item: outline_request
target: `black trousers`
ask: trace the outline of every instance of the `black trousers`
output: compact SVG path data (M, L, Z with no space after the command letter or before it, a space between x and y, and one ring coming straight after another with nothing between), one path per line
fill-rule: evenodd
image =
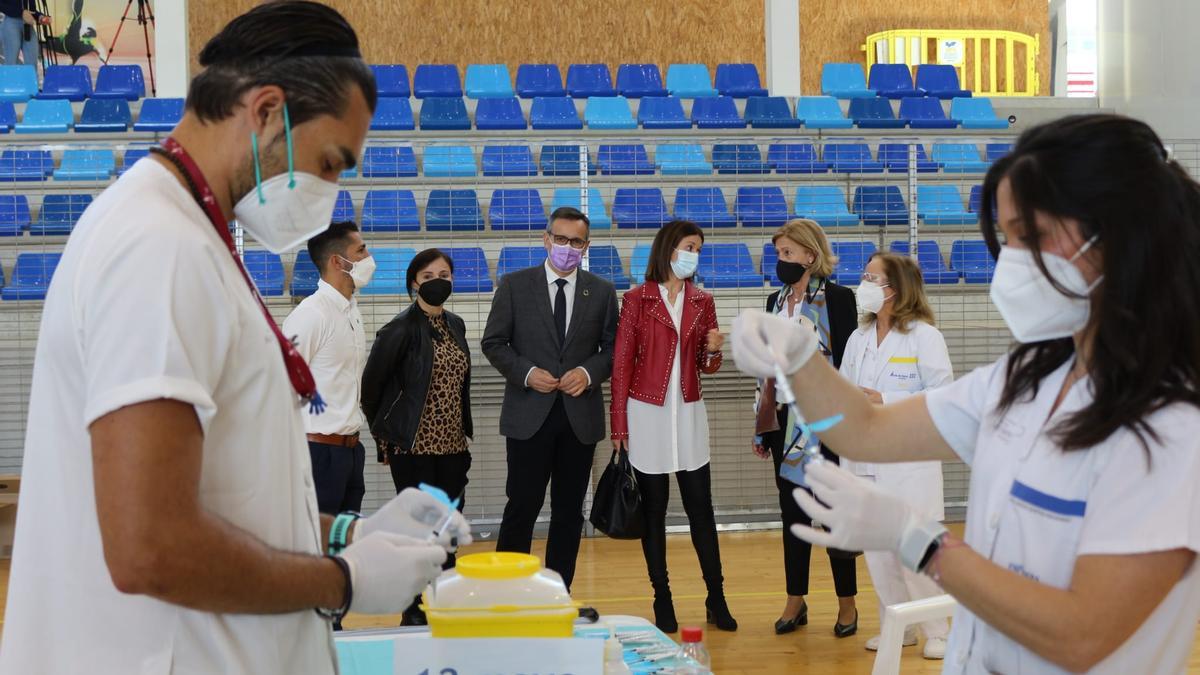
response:
M812 520L797 504L792 494L797 486L778 476L786 443L791 440L783 430L787 425L787 413L785 409L778 415L780 431L763 434L764 445L770 449L773 458L783 524L783 544L787 594L794 596L803 596L809 594L811 544L796 537L789 532L792 524L811 526ZM856 560L845 552L830 550L829 556L836 595L841 598L857 595ZM822 446L821 450L824 457L835 462L839 461L838 456Z
M590 478L596 444L581 443L572 431L560 394L541 428L528 440L507 439L507 474L506 491L507 501L498 535L497 551L529 553L536 521L545 501L546 489L550 485L551 515L545 560L545 566L561 575L569 589L573 579L584 521L583 505Z
M711 496L711 467L707 464L697 470L676 472L675 476L685 511L688 517L692 543L697 555L708 592L713 595L721 595L723 591L723 577L714 512ZM642 543L648 574L657 598L670 595L667 564L665 520L669 495L669 474L645 474L634 468L642 498L646 527Z
M346 511L360 511L365 491L364 475L365 455L364 447L360 442L352 448L308 441L314 482L320 512L333 515Z

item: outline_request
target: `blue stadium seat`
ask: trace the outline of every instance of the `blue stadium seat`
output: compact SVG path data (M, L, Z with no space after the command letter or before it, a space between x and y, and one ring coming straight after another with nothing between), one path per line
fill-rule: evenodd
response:
M425 210L426 230L431 231L478 231L483 229L483 215L479 205L475 190L458 190L436 189L430 191Z
M424 149L423 162L423 174L427 177L468 177L477 175L477 169L471 146L462 146L428 146Z
M995 269L995 261L987 247L986 242L979 240L956 240L952 244L950 263L951 268L962 275L967 284L983 284L990 283Z
M876 96L876 92L872 89L867 88L865 75L862 65L858 63L827 63L822 65L821 84L821 94L839 99L872 98Z
M703 64L669 64L667 74L666 87L670 94L682 98L696 98L717 96L718 92L712 85L712 81L707 66Z
M674 218L694 221L703 227L735 227L738 220L730 213L723 193L719 187L681 187L676 190L674 206Z
M588 207L587 212L591 229L611 229L612 221L608 213L599 189L594 187L588 187ZM555 188L552 204L550 208L551 212L562 206L570 206L582 210L580 188Z
M18 236L31 225L31 213L26 195L8 194L0 194L0 237Z
M409 146L367 146L364 151L362 163L362 177L367 178L385 178L414 177L418 176L416 158L413 148Z
M374 131L406 130L410 131L415 129L415 121L409 98L397 97L379 97L377 101L376 109L369 128Z
M588 249L589 271L610 281L617 290L627 290L631 285L631 280L626 274L619 253L614 245L600 245L592 244Z
M883 163L873 160L869 146L864 143L831 143L824 146L824 160L828 162L835 173L881 173L885 170Z
M813 220L825 227L836 226L851 226L860 224L860 218L848 210L846 196L841 187L833 186L801 186L796 189L794 216Z
M878 63L871 66L869 76L868 87L877 91L879 96L895 99L901 99L907 97L923 96L924 92L916 88L913 83L910 67L905 64L882 64Z
M146 157L149 153L148 147L130 147L125 150L122 159L122 165L118 171L118 175L122 174L126 171L137 161Z
M797 102L796 117L804 122L805 127L815 129L841 129L853 127L853 121L843 115L837 99L826 96L808 96L799 98Z
M771 169L770 165L764 161L757 145L753 144L714 144L712 151L712 162L718 173L723 174L757 174L770 173Z
M69 235L82 214L91 203L94 198L89 194L49 194L44 196L38 216L30 225L30 235L35 236L65 236Z
M659 228L669 220L666 204L661 190L657 188L617 188L612 208L612 218L618 228Z
M855 188L853 203L853 208L866 225L875 226L900 225L909 224L909 215L908 210L899 187L894 185L885 186L863 186Z
M26 104L22 121L15 126L16 133L40 134L53 133L67 133L74 124L74 115L71 102L65 99L55 99L49 100L33 99Z
M768 149L767 162L779 174L801 174L826 173L829 169L829 163L819 159L815 146L810 143L790 143L786 144L771 144Z
M692 129L692 121L685 115L681 99L675 96L665 96L663 97L649 97L640 101L638 113L638 121L644 129Z
M914 129L943 129L956 128L959 124L957 120L947 119L940 100L932 97L909 97L901 100L900 109L900 117L908 119L910 127Z
M492 230L539 230L545 228L547 221L545 210L539 191L535 189L498 189L493 191L489 207L489 219Z
M697 144L661 144L656 147L654 161L663 175L710 175L713 170L712 164L705 159L703 148Z
M170 132L183 117L185 100L181 98L147 98L142 101L137 121L134 125L134 131Z
M627 100L624 96L606 97L594 96L588 99L585 109L584 118L589 129L637 129L637 123L633 117Z
M501 249L496 267L496 276L497 280L510 273L542 265L548 256L544 245L527 246L506 245Z
M753 96L768 96L768 91L761 86L759 74L755 65L750 63L742 63L738 64L717 64L715 79L715 87L721 95L731 96L737 98L747 98Z
M617 91L613 86L609 69L606 64L571 64L568 68L566 87L570 96L575 98L604 97L613 97L617 95Z
M735 214L743 226L750 227L779 227L789 219L785 196L781 187L738 187L735 203Z
M755 269L747 244L740 243L708 243L700 251L700 259L696 275L705 288L738 288L763 287L763 277Z
M620 95L630 98L635 98L659 96L667 96L667 91L663 84L661 72L656 64L621 64L618 69L616 86Z
M142 67L135 65L103 65L99 69L95 85L95 90L91 96L98 99L122 99L128 101L135 101L144 97L146 92Z
M483 175L488 177L499 176L537 176L538 169L533 157L532 149L526 145L502 146L488 145L483 148L481 162Z
M883 163L887 171L893 173L907 173L909 168L909 145L904 143L880 143L878 153L878 160ZM917 163L917 173L924 173L936 172L940 169L938 163L931 161L923 144L914 144Z
M246 250L243 254L244 265L262 296L267 297L283 295L285 283L285 271L279 255L263 250Z
M17 116L14 104L10 102L0 101L0 133L6 133L13 129L17 123Z
M420 113L420 126L422 130L471 130L471 123L464 100L460 97L427 97L422 102Z
M580 149L587 146L573 145L546 145L541 147L540 164L543 175L548 176L578 176L580 172ZM592 164L589 156L587 160L587 174L594 174L597 168Z
M350 192L344 189L339 191L336 198L334 210L331 216L331 222L356 221L355 207Z
M987 171L988 163L981 160L977 146L972 143L934 143L932 150L932 160L940 164L944 172L951 173L982 173Z
M930 64L922 64L917 67L916 88L924 90L928 96L940 99L968 98L972 95L970 91L963 89L960 85L957 69L953 65Z
M904 128L909 121L905 119L897 119L892 109L890 100L881 97L873 98L856 98L850 100L848 115L856 123L859 128Z
M964 209L962 198L957 187L950 185L917 185L917 208L919 217L928 225L972 225L978 222L977 215Z
M480 130L526 130L527 124L519 100L515 97L501 98L481 98L476 105L476 128Z
M612 145L602 144L598 148L597 161L601 173L607 175L646 175L655 173L655 166L649 159L645 146L633 144Z
M465 82L466 96L472 99L499 98L510 98L515 96L509 71L505 64L471 64L467 66Z
M0 298L6 301L33 300L44 300L54 272L63 253L26 253L18 254L10 282L0 292Z
M559 67L555 64L521 64L518 68L516 80L516 92L522 98L555 97L566 97L566 92Z
M734 98L725 96L701 98L694 100L692 110L692 121L700 128L746 128L746 122L738 113Z
M295 254L290 290L293 297L305 297L315 293L320 276L319 271L316 267L306 249L302 248ZM372 280L372 284L377 283L379 278L378 269L378 256L376 250L372 249L371 252L377 263L377 271Z
M42 181L47 179L55 169L51 151L47 150L3 150L0 154L0 182L29 181Z
M115 174L116 168L115 155L113 149L92 150L68 149L63 152L59 168L54 171L53 176L55 180L72 181L79 181L83 180L98 181L108 180Z
M782 282L778 278L776 274L776 264L778 260L778 253L773 242L768 242L763 244L762 252L759 269L763 276L770 286L782 286Z
M461 98L463 94L457 66L452 64L421 64L416 67L413 82L413 95L417 98L422 99L432 97L446 97Z
M534 130L577 130L583 128L583 124L578 114L574 100L568 97L539 97L533 99L530 115L531 125Z
M845 286L856 286L860 283L862 275L870 258L877 250L875 244L869 241L832 241L831 246L832 252L839 259L831 278L835 283Z
M959 273L948 267L936 240L918 240L917 245L917 261L922 273L924 284L956 284L959 279ZM898 240L892 242L889 247L891 252L903 256L909 256L910 252L909 241Z
M971 187L968 199L968 211L972 213L978 214L980 211L982 199L982 185L976 185Z
M486 293L493 291L493 283L490 277L489 267L483 249L478 247L450 247L441 249L454 263L453 291L457 293Z
M1013 143L987 143L985 147L985 161L990 164L998 160L1011 153L1013 147Z
M648 266L652 245L648 243L641 243L636 244L631 254L631 263L630 265L631 275L634 279L643 280Z
M412 190L390 190L372 190L367 192L364 200L361 221L361 227L364 232L415 232L420 230L419 210Z
M129 105L127 101L122 99L103 99L93 98L85 102L79 122L75 126L76 132L122 133L127 131L132 121Z
M0 65L0 101L12 103L23 103L35 97L39 92L36 67L31 65Z
M745 112L746 121L751 126L757 128L799 128L804 123L792 114L790 105L785 97L750 97L747 101Z
M90 70L87 66L79 65L52 65L44 69L42 90L36 97L40 99L58 99L78 102L84 100L92 95L92 80Z
M990 98L957 98L952 100L950 113L950 117L961 122L964 129L1005 129L1009 128L1008 120L997 118Z
M406 66L402 64L378 64L370 66L375 76L378 94L378 98L410 98L411 90L408 72Z
M408 295L409 290L406 286L406 278L407 268L417 252L411 248L379 248L371 247L371 253L376 262L376 271L370 284L360 290L360 294L371 295Z

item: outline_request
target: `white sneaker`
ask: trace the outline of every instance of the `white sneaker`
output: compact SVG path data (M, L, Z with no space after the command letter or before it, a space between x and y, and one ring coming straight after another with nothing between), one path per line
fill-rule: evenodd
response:
M918 638L915 631L906 631L904 637L902 644L903 647L913 646L918 643ZM878 651L881 638L879 634L867 640L865 647L867 651ZM943 654L944 652L944 639L943 641Z
M923 658L930 660L942 660L945 656L947 645L947 641L945 638L935 637L926 640L923 650Z

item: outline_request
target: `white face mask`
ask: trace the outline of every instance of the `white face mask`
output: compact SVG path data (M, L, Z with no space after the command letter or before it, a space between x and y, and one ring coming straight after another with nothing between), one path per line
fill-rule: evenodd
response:
M886 300L884 289L887 285L881 285L875 282L869 281L862 281L855 291L856 301L859 309L864 312L873 314L877 314L882 308Z
M352 262L344 258L340 258L351 265L351 269L345 272L351 277L354 283L355 289L361 289L369 284L376 269L376 262L372 255L356 262Z
M679 249L676 252L676 260L671 262L672 270L678 279L687 279L693 276L698 267L699 256L696 252Z
M1072 336L1087 325L1090 314L1090 292L1103 280L1102 276L1089 286L1078 268L1072 263L1093 246L1098 237L1092 237L1069 259L1050 253L1043 253L1042 258L1047 270L1064 289L1082 297L1068 297L1057 290L1039 268L1031 250L1002 247L997 263L990 291L991 299L1017 340L1022 343L1032 343Z

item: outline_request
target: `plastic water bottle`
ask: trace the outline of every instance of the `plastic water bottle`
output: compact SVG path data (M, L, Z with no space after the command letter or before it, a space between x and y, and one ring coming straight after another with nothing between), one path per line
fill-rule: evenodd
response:
M677 655L678 666L675 671L678 675L711 675L711 657L703 642L703 630L699 628L683 628L681 633L682 641L681 646Z

